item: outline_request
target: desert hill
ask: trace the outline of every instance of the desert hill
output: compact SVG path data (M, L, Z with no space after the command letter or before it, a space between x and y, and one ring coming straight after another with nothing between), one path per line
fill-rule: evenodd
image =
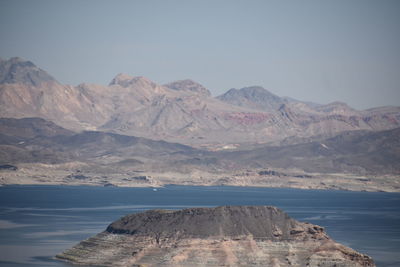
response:
M72 132L42 118L25 118L21 119L1 118L0 123L0 165L15 166L11 169L7 168L0 173L0 184L15 183L86 184L106 185L111 183L120 186L179 184L202 185L246 185L311 188L325 188L375 191L379 190L396 191L400 190L396 178L400 172L400 157L399 128L385 131L353 131L340 134L332 138L320 139L300 144L293 144L277 146L267 145L253 145L251 149L235 149L215 151L203 150L180 144L137 137L97 131Z
M378 132L370 131L353 131L343 133L331 138L298 144L275 146L260 146L248 150L210 151L201 150L177 143L172 143L131 136L95 131L85 131L77 133L65 129L49 121L38 118L26 118L22 119L0 118L0 145L3 149L0 158L0 164L14 164L27 162L56 163L75 161L112 164L117 162L135 158L144 162L153 162L158 160L160 166L166 163L181 167L183 166L205 168L217 167L222 170L242 169L249 168L255 169L270 168L296 168L306 172L332 173L336 172L366 174L400 174L400 128ZM13 151L19 151L14 156Z
M373 173L377 175L390 173L395 174L400 174L400 127L396 129L376 132L370 131L357 131L345 132L330 138L298 144L275 146L260 146L254 149L238 151L224 152L217 153L221 158L234 161L241 165L256 168L261 166L266 167L268 166L276 168L298 168L308 172L313 172L332 173L336 172L345 173L357 173L362 174Z
M49 121L39 118L26 118L20 119L0 118L0 145L2 148L0 155L0 163L8 163L13 164L30 162L47 163L62 163L74 161L92 162L109 157L109 164L119 160L131 159L135 157L151 160L158 160L162 161L161 156L167 158L171 155L175 155L175 159L184 154L190 155L195 154L196 150L191 147L175 143L170 143L163 141L156 141L144 138L92 131L85 131L77 133L67 130ZM13 151L18 151L18 154L14 154Z

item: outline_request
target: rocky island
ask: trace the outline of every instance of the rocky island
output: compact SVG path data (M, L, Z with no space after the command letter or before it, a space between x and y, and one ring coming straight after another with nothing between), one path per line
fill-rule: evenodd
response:
M170 210L152 210L141 213L128 215L110 224L105 231L81 242L72 248L56 256L58 259L81 265L122 266L323 266L339 266L343 267L352 266L376 266L370 257L359 253L334 241L325 233L324 228L313 224L296 221L279 209L271 206L223 206L214 208L192 208L174 211Z

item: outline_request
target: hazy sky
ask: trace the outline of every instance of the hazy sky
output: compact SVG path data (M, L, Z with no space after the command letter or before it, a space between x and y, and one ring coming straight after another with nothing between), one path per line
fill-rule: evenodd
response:
M400 1L379 0L291 1L244 0L240 1L208 0L110 1L84 1L0 0L0 57L5 58L17 56L30 60L62 82L74 85L84 82L107 84L118 72L145 76L159 83L188 78L198 81L211 90L214 95L218 95L231 88L239 88L251 85L261 85L277 95L323 103L340 100L360 109L383 105L400 105Z

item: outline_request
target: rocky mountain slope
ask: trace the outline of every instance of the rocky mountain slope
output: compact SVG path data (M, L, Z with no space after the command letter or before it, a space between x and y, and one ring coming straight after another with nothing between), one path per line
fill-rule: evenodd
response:
M361 190L375 191L379 190L399 191L398 176L400 172L400 128L380 132L362 131L354 131L341 134L335 137L301 144L274 146L258 146L248 150L211 151L196 149L182 144L96 131L85 131L77 133L65 129L41 118L25 118L21 119L1 118L0 123L0 165L14 166L0 171L0 184L40 183L59 184L79 184L131 186L175 184L206 185L240 185L255 186Z
M31 139L37 137L52 137L61 135L65 136L69 136L75 133L65 129L61 127L50 121L45 120L40 118L24 118L20 119L6 118L0 118L0 134L3 136L13 137L19 139Z
M61 84L52 78L45 72L37 67L31 62L16 58L8 60L0 60L0 70L11 70L6 74L1 74L7 77L11 76L12 78L3 80L0 84L0 117L20 118L27 117L42 117L61 125L66 128L74 130L90 129L94 129L95 125L99 124L107 119L108 114L104 109L103 105L100 107L96 106L93 96L78 88L71 86ZM7 69L5 66L12 64Z
M0 118L0 145L2 149L0 156L0 164L14 164L30 162L51 163L69 162L77 160L85 162L101 162L105 164L111 164L129 159L143 162L152 162L159 161L159 166L163 163L179 166L187 165L192 167L196 165L205 169L215 167L221 170L226 170L251 168L255 169L270 168L296 168L306 172L313 172L332 173L336 172L366 174L400 174L400 128L378 132L368 131L358 131L346 132L331 138L299 144L275 146L259 146L248 150L212 151L201 150L176 143L170 143L163 141L156 141L144 138L96 131L87 131L76 133L65 129L49 121L38 118L26 118L20 119ZM12 150L20 152L13 156Z
M299 144L275 146L264 146L253 149L240 151L222 152L217 153L218 157L233 161L240 166L245 166L255 168L259 167L286 168L297 168L307 172L333 173L338 172L342 173L375 174L400 174L400 128L378 132L364 131L355 131L343 133L331 138Z
M14 164L31 162L44 163L62 163L76 161L113 164L122 161L130 160L132 164L141 162L140 159L146 162L153 162L158 161L163 164L167 164L170 158L176 160L192 156L199 155L200 151L184 145L162 141L156 141L138 137L126 136L110 133L91 131L86 131L78 133L72 132L43 119L39 118L9 119L0 118L0 147L2 148L0 154L0 163L6 164L7 163Z
M54 122L70 130L92 130L109 131L120 134L144 137L206 147L212 149L239 143L268 143L280 141L289 138L293 140L318 136L326 138L345 131L366 130L378 131L400 127L400 107L389 107L360 111L355 110L342 103L334 103L327 105L315 105L276 96L260 87L250 87L239 90L231 90L224 95L216 98L211 97L209 91L198 83L188 80L177 81L166 85L159 85L146 78L119 74L106 86L91 84L81 84L75 87L61 84L31 62L16 58L0 61L0 117L20 118L27 117L40 117Z
M57 256L58 259L77 264L111 266L311 266L355 266L375 266L371 258L335 242L329 238L322 227L296 221L280 210L274 207L264 206L226 206L214 208L194 208L175 211L159 210L153 210L137 214L128 215L114 222L103 232L82 242L70 249Z

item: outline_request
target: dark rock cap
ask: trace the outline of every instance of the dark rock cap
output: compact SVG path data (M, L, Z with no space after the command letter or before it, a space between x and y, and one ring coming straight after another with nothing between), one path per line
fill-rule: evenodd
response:
M213 236L230 237L237 237L250 235L256 238L271 240L318 239L323 239L327 238L322 227L306 223L299 222L291 218L285 213L277 208L269 206L223 206L214 208L192 208L175 211L167 210L152 210L141 213L133 214L125 216L109 225L106 231L110 233L120 234L143 235L183 238L190 237L205 238Z

